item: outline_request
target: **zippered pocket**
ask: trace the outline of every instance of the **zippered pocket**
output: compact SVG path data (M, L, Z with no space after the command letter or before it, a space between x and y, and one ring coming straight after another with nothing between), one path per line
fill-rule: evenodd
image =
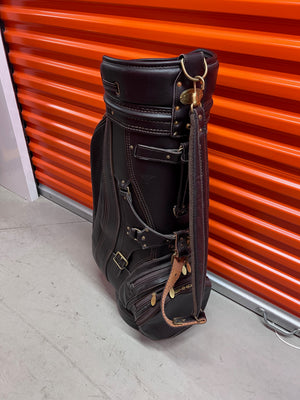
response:
M165 280L164 284L157 287L151 292L142 297L135 303L132 311L135 317L135 321L138 326L144 324L147 320L151 318L155 315L160 311L160 302L163 291L166 282ZM174 288L170 291L168 296L166 300L166 305L176 297L192 292L191 276L189 275L179 280Z
M169 259L168 262L163 265L160 265L150 271L146 271L145 273L139 276L134 280L129 283L129 287L131 295L135 297L142 293L143 294L148 291L155 287L160 285L166 281L169 275L171 269L171 265Z

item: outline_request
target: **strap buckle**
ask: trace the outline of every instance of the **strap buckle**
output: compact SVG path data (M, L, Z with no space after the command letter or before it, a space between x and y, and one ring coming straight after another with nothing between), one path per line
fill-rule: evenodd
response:
M114 254L113 260L118 267L121 271L125 269L128 265L128 261L123 254L119 251L118 252Z

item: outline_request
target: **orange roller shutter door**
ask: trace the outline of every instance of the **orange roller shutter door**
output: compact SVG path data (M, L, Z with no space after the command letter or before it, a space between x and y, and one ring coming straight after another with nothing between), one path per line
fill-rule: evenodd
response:
M8 57L13 67L13 76L24 121L36 177L38 182L92 209L89 161L89 145L94 128L104 112L103 91L100 80L99 65L103 55L122 58L169 57L201 47L212 49L217 53L220 61L220 69L209 128L210 196L210 220L209 271L300 318L300 181L299 92L300 43L299 30L300 7L298 1L260 0L221 0L180 2L123 0L100 2L96 0L49 1L19 0L4 0L0 6L1 18L5 25L4 37L9 49Z

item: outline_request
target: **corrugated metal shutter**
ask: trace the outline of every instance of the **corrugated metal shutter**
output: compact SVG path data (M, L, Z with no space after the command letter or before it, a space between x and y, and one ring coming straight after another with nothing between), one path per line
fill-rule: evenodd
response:
M120 58L160 57L176 55L200 47L206 47L217 52L221 64L209 131L210 193L210 230L209 269L216 274L263 298L295 316L300 317L300 257L299 252L300 212L299 208L300 190L299 168L300 164L299 115L299 35L299 2L278 0L213 0L182 2L122 0L104 3L94 0L50 1L4 0L0 9L6 27L5 37L10 49L9 58L14 68L13 78L18 88L18 96L24 118L37 180L41 183L91 208L92 204L89 161L89 144L93 130L104 111L103 94L99 74L99 64L103 54Z

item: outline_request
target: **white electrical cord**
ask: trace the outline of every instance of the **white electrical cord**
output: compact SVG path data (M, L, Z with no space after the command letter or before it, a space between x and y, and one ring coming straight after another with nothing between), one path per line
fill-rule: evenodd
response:
M293 348L300 350L300 347L290 343L285 340L280 336L276 330L274 330L275 333L278 339L287 345Z

